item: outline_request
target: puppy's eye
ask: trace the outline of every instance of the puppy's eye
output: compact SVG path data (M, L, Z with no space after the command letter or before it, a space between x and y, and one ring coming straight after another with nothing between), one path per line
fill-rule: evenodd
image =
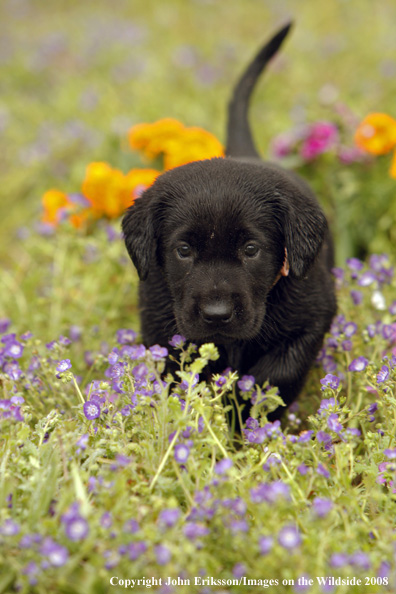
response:
M244 249L244 252L245 256L252 258L256 256L259 252L259 248L257 245L253 244L247 244Z
M192 255L192 251L191 247L187 244L185 244L180 246L179 246L176 251L177 251L177 254L181 259L188 258Z

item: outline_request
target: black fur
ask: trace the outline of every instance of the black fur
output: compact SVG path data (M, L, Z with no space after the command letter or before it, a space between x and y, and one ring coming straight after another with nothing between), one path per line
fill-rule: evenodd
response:
M262 69L281 44L289 29L290 25L283 29L260 51L238 83L229 107L227 157L194 162L165 172L128 210L122 223L126 246L140 276L140 299L143 342L147 345L158 344L165 345L176 332L197 343L216 342L222 355L215 371L231 366L241 374L252 374L260 385L266 380L278 387L287 405L296 398L319 349L336 309L333 282L330 271L333 261L331 242L325 217L310 187L298 176L277 166L258 159L248 124L247 110L250 94Z

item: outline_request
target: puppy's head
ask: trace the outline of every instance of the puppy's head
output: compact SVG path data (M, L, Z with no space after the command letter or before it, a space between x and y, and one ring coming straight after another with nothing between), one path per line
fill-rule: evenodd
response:
M230 159L214 159L192 163L166 172L128 210L122 223L126 246L142 281L150 274L161 274L171 294L178 331L189 339L197 341L213 341L221 344L240 339L252 339L258 335L265 316L267 296L282 274L300 278L306 275L321 246L326 226L326 221L315 199L303 182L275 166L243 162Z

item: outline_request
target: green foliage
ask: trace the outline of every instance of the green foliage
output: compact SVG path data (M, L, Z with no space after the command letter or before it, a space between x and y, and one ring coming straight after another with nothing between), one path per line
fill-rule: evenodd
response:
M283 404L273 387L256 385L243 394L245 399L236 403L237 374L231 372L204 380L206 364L219 356L214 344L197 348L180 341L173 357L180 369L162 380L165 352L157 347L146 349L135 345L133 332L120 331L115 342L113 331L103 325L101 339L109 341L86 362L82 353L91 348L92 336L84 333L70 341L63 336L46 345L37 337L4 335L1 412L0 545L1 592L39 593L50 590L72 593L120 592L126 586L120 580L153 580L150 587L171 580L184 579L173 592L203 592L212 577L227 592L255 592L271 579L279 592L298 591L298 579L313 579L310 593L323 592L317 577L362 580L352 591L369 592L395 591L394 518L395 493L396 320L395 281L391 264L384 256L371 258L368 267L352 259L345 271L336 271L340 311L299 403L285 415L284 426L266 421L268 412ZM250 407L250 418L242 435L233 431L228 415L244 406ZM5 354L11 343L24 348L16 360ZM48 238L32 238L31 249L47 244ZM67 231L60 230L57 242L71 241ZM105 236L99 233L95 240L104 247ZM141 581L137 592L149 586ZM62 372L57 371L61 361L65 362ZM88 412L85 402L95 407ZM97 274L88 267L86 274ZM349 591L342 586L336 592Z

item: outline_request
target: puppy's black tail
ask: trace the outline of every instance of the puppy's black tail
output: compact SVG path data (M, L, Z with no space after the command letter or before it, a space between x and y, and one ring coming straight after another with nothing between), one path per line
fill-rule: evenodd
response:
M254 143L251 132L248 119L248 111L250 96L261 73L264 69L268 62L278 50L289 31L292 25L291 21L279 31L259 52L250 64L238 82L235 88L229 105L228 112L227 140L226 145L226 155L233 157L260 157Z

